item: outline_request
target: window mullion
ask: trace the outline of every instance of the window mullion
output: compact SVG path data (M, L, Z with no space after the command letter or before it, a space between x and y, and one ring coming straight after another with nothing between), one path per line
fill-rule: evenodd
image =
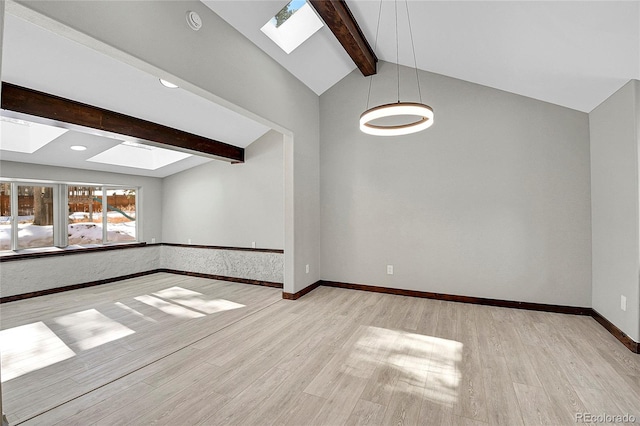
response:
M54 185L54 230L53 228L54 236L54 245L57 247L63 248L68 246L68 186L65 184Z
M141 231L142 227L140 221L142 217L141 208L141 203L139 203L141 196L141 188L136 186L135 191L135 230L136 241L142 241Z
M103 244L107 244L107 229L108 217L107 219L108 211L107 194L107 190L106 186L102 186L102 230Z
M10 207L11 211L11 250L18 250L18 199L18 185L16 182L12 182L10 187L11 191Z
M60 247L59 242L60 234L61 234L59 225L60 217L61 216L59 211L60 209L59 185L53 185L52 189L52 193L53 225L52 224L53 231L53 245L56 247Z

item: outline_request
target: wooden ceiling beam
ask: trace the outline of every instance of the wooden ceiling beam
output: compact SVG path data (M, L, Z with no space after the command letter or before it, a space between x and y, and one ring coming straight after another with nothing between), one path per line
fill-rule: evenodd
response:
M7 111L39 117L60 123L92 129L109 134L125 135L132 138L150 142L154 145L164 146L182 151L190 152L232 162L244 162L244 149L218 141L134 117L93 106L8 83L2 81L1 109Z
M358 24L344 0L309 0L309 2L315 9L360 70L364 76L368 76L376 74L376 68L377 58L373 50L367 41Z

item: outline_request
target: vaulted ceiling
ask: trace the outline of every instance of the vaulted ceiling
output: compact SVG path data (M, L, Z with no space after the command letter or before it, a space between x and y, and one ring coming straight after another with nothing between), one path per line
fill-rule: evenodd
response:
M419 69L449 76L541 100L585 112L589 112L631 79L640 79L640 1L397 1L399 49L396 56L394 0L383 0L380 18L380 30L376 44L376 31L381 2L372 0L347 0L347 4L379 59L404 65L414 67L406 11L408 7ZM324 27L289 55L283 52L260 31L261 26L283 7L288 1L232 1L202 0L205 4L282 65L319 95L356 68L328 29Z

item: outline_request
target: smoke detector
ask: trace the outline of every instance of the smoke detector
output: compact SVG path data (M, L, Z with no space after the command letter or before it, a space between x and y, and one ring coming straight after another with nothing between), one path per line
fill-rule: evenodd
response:
M186 20L189 26L192 30L197 31L202 27L202 21L200 17L197 12L191 11L187 11L186 16Z

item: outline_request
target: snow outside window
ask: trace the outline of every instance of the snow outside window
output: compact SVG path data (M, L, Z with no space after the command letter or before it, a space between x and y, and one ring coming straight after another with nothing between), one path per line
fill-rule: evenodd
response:
M54 232L58 232L54 224L54 195L52 186L17 185L18 205L18 209L17 226L18 230L17 245L17 249L24 249L48 247L54 246Z
M140 188L132 187L118 187L98 185L83 185L60 183L46 183L0 182L0 250L19 250L51 247L82 246L92 246L113 243L137 241L137 194Z
M11 249L11 242L12 234L11 230L12 226L11 199L11 183L0 183L0 250L2 251Z
M136 193L135 189L119 189L107 188L107 204L109 207L107 217L107 242L113 242L136 241Z

